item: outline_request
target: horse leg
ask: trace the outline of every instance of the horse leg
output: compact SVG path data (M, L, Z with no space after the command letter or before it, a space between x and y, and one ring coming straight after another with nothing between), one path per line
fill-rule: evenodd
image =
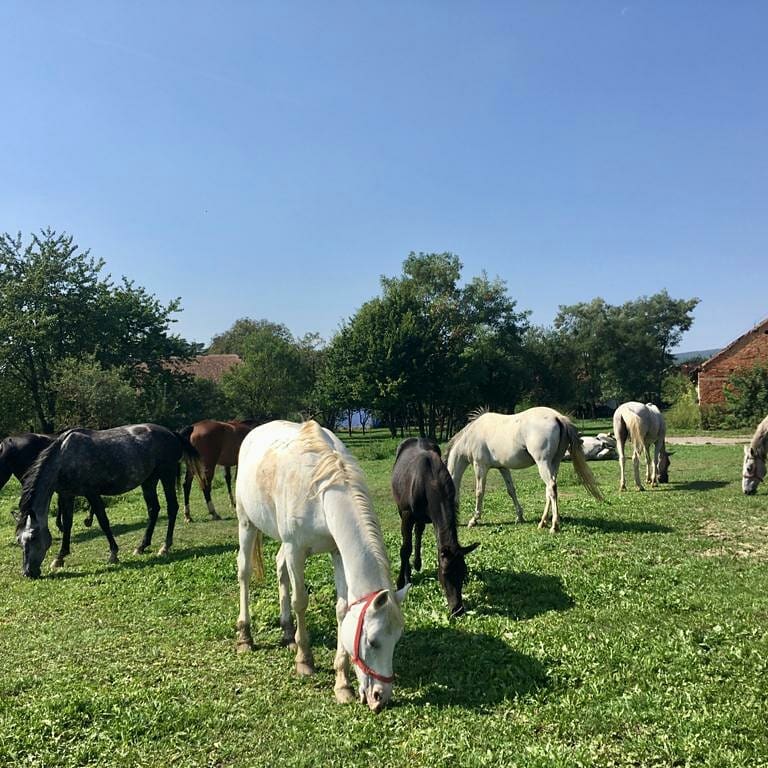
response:
M625 470L625 446L628 434L626 426L622 419L615 415L614 420L614 432L616 440L616 448L618 456L618 460L620 471L620 478L619 491L626 491Z
M83 524L89 529L92 525L94 517L94 510L92 505L90 505L88 514L84 520L83 519Z
M553 534L559 530L559 521L558 498L557 479L558 467L549 465L548 463L537 463L537 468L541 478L544 482L546 487L546 498L544 512L538 527L542 528L546 527L549 512L551 509L552 517L552 524L549 532Z
M523 510L519 502L509 469L505 467L500 467L499 471L505 483L506 489L514 504L516 512L516 522L520 523L524 522L523 515Z
M232 491L232 481L231 466L225 466L224 468L225 480L226 484L231 507L233 509L235 509L235 502Z
M632 459L635 482L637 489L643 491L644 488L641 482L639 470L640 460L640 453L641 447L634 444L633 441L633 455Z
M472 527L476 525L481 516L486 483L487 469L484 465L474 462L474 470L476 477L476 498L475 511L468 523L468 527Z
M276 558L279 599L280 613L280 624L283 634L281 641L282 645L288 647L292 650L296 650L296 644L295 639L296 631L293 620L291 611L290 590L290 580L286 563L283 547L281 546L278 551Z
M660 450L658 443L654 443L654 453L652 466L650 463L650 450L647 448L649 467L651 467L651 485L654 487L658 487L658 469Z
M249 588L253 567L253 548L257 532L257 530L244 514L242 517L238 516L239 548L237 560L238 568L238 579L240 590L240 611L237 624L237 652L239 653L251 650L254 648L251 632L249 602Z
M644 445L644 449L646 469L646 484L654 485L655 475L655 467L652 467L651 459L650 454L650 448L648 445Z
M52 569L60 568L64 566L64 558L70 554L70 545L74 506L74 497L64 495L59 492L58 503L58 516L61 521L62 540L59 552L51 565Z
M401 530L402 544L400 550L400 571L397 581L397 588L402 589L405 584L411 581L410 558L412 551L412 535L414 524L413 516L410 510L405 510L401 515Z
M187 466L183 486L184 510L184 518L185 522L192 522L192 519L190 509L190 494L193 481L193 474L190 466Z
M109 543L110 554L107 562L111 564L118 563L118 546L114 538L103 501L99 495L87 496L89 502L92 514L95 514L98 523Z
M152 537L159 513L160 506L157 493L157 485L158 479L156 473L142 484L142 491L148 514L148 522L141 542L134 551L134 555L142 555L151 544Z
M212 467L206 467L205 475L205 479L203 491L208 511L212 519L217 520L221 519L216 510L211 497L212 484L215 473L215 463Z
M165 473L161 478L166 503L167 517L168 520L167 525L165 542L158 551L158 555L166 555L173 544L173 537L176 519L179 506L176 494L175 481L175 467L172 472Z
M292 608L296 618L296 632L295 639L297 647L296 658L296 670L297 674L304 676L313 674L315 670L313 657L311 651L306 621L306 611L308 604L308 594L305 586L304 575L306 553L285 542L282 546L285 557L286 566L291 585L292 597Z
M336 610L337 624L337 647L334 662L335 679L334 692L337 702L344 704L354 702L355 696L349 680L349 663L348 656L342 642L342 623L348 609L348 596L346 579L341 555L337 552L332 555L337 596Z
M421 572L422 564L421 552L422 542L422 538L425 527L425 522L417 522L415 526L415 550L413 567L417 572Z

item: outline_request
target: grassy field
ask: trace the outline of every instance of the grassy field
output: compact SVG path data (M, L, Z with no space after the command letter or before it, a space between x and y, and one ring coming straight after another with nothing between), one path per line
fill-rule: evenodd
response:
M768 494L745 498L740 491L740 446L676 447L669 485L653 491L618 494L616 462L592 464L609 501L600 505L575 483L571 465L562 466L560 481L563 532L555 537L534 527L543 506L543 487L533 469L515 475L528 522L518 527L497 473L493 473L482 525L459 531L463 543L482 542L469 559L470 579L464 592L469 614L450 622L434 570L434 543L425 537L425 564L405 604L406 632L396 651L394 704L377 717L358 704L342 707L334 703L332 661L335 642L333 579L328 557L313 558L307 573L311 591L309 620L319 674L308 681L294 677L292 653L279 647L278 608L274 573L253 589L254 654L235 654L237 528L220 485L214 495L227 520L207 521L201 494L193 489L195 523L178 525L175 546L168 558L131 555L146 519L139 493L113 501L108 509L121 546L121 564L108 567L106 542L99 532L82 526L83 511L76 514L72 553L64 570L50 575L35 582L22 579L10 515L19 487L9 483L0 500L0 764L18 766L400 766L768 766ZM399 545L398 521L387 487L395 443L378 434L372 440L352 440L371 486L393 564ZM471 471L463 486L461 519L469 518ZM155 534L154 552L163 540L164 516Z

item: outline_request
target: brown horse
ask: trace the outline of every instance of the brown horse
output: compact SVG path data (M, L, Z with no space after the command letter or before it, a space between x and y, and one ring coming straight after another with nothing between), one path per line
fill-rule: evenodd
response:
M211 496L212 483L216 466L224 466L225 476L231 507L235 507L231 483L231 467L237 466L240 446L246 435L258 424L254 421L220 421L205 419L183 428L179 433L188 439L198 452L205 470L203 491L208 510L213 519L221 519L215 509ZM189 500L193 475L188 469L184 482L184 516L187 523L192 520L190 513Z

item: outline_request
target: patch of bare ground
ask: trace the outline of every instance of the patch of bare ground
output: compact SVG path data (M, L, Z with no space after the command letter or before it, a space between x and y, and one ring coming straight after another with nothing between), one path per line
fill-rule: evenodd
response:
M711 519L704 522L699 530L700 534L716 542L716 545L701 552L702 557L726 557L768 559L768 527L762 518L753 517L739 522L726 525L717 520Z

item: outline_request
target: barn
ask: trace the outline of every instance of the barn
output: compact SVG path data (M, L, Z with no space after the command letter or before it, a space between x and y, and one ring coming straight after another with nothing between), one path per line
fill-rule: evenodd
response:
M725 403L723 388L729 376L737 371L751 368L758 364L768 365L768 317L747 332L743 334L713 356L700 365L698 376L698 389L700 406L717 406Z

